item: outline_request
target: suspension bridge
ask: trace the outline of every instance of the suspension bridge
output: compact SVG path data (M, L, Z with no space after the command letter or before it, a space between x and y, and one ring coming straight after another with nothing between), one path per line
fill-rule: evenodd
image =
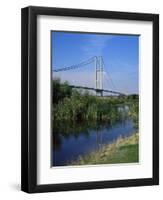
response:
M103 93L111 93L111 94L124 96L127 95L123 93L115 90L110 90L103 87L104 73L105 72L106 74L106 71L104 71L104 67L105 65L102 56L94 56L89 59L78 64L73 65L66 67L58 68L58 69L54 67L54 69L52 70L54 73L67 71L82 68L92 63L94 67L94 87L91 87L79 85L70 85L71 88L81 89L95 91L96 95L99 96L103 96ZM115 89L115 87L113 81L109 75L111 82Z

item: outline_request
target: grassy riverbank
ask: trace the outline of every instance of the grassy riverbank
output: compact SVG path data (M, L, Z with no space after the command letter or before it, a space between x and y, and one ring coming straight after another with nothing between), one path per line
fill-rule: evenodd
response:
M101 149L90 153L84 156L80 156L76 161L72 161L69 165L86 165L101 164L105 164L124 163L131 163L138 162L139 160L139 137L138 133L137 133L128 137L116 139L118 140L114 142L114 143L106 145L104 145Z
M69 86L68 82L61 83L59 79L55 79L53 82L53 122L58 124L58 121L75 122L88 121L113 122L129 117L133 119L135 123L135 125L138 120L138 95L121 96L113 97L112 96L108 97L99 97L87 92L80 90L73 89ZM128 110L124 109L127 104Z

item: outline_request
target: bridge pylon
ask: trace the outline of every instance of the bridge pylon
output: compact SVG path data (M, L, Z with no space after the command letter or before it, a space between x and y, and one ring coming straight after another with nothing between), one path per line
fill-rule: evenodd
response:
M95 56L95 83L96 95L99 96L103 96L103 67L102 56Z

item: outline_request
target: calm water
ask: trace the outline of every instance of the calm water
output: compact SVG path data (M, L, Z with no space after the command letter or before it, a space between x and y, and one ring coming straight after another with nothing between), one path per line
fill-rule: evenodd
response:
M93 150L96 150L102 147L103 144L106 144L111 143L119 137L122 136L122 137L131 135L132 134L136 131L133 126L133 122L129 119L125 119L120 121L113 124L99 124L101 125L91 123L83 124L81 123L77 125L66 125L65 123L61 123L58 127L58 132L56 127L54 130L56 131L53 134L53 149L52 158L53 166L61 166L65 165L71 161L71 160L75 160L80 156L78 155L83 155L88 153Z

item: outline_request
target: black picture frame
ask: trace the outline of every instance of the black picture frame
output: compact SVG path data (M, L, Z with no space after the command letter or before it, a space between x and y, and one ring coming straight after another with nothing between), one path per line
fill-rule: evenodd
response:
M63 8L38 7L31 6L22 9L21 16L21 65L21 75L22 79L21 84L21 96L22 100L21 107L21 190L28 193L47 192L90 189L107 188L124 187L136 186L159 185L159 14L132 13L124 12L103 11L95 10L69 9ZM111 19L135 20L142 21L151 21L153 24L153 178L147 178L124 180L102 181L90 182L72 183L37 185L37 114L37 15L47 15L79 17Z

